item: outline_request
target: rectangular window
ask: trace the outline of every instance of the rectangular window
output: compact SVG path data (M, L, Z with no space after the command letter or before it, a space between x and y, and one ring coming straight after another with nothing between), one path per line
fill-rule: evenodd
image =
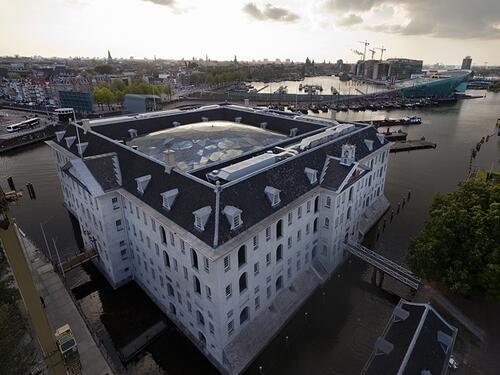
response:
M156 232L156 223L151 217L150 219L153 232Z
M271 286L267 286L266 290L267 298L269 299L271 296Z
M233 333L234 329L234 321L232 320L230 322L229 321L227 326L228 334L231 335Z
M253 237L253 248L254 250L258 249L259 243L258 235L257 235Z
M143 218L144 224L147 228L148 223L147 225L147 217L145 212L143 210Z
M265 231L266 237L266 241L270 241L271 237L271 227L267 227Z
M126 241L122 240L123 241L120 241L119 245L120 247L124 247L126 245Z
M292 246L292 237L288 237L287 243L289 250Z
M175 240L174 233L170 232L170 244L173 246L175 246Z
M210 287L206 286L206 295L208 300L211 301L212 297L211 295L211 291Z
M147 247L150 249L151 249L151 242L149 236L146 236Z
M197 254L195 250L191 248L191 255L192 267L198 270L198 258Z
M254 263L254 274L255 276L259 274L259 263L257 262L258 263Z
M299 206L297 210L297 216L299 220L302 216L302 206Z
M271 253L267 253L269 254L266 254L266 264L268 267L271 263Z
M183 266L184 276L185 279L188 280L188 271L187 267Z
M114 210L119 209L118 197L117 199L117 197L113 197L112 200L112 205Z
M184 254L185 252L185 244L184 240L180 239L180 241L181 253Z
M226 255L228 256L224 257L224 271L226 272L230 270L231 268L230 259L230 255Z
M291 225L293 220L293 214L294 213L290 212L288 214L288 225Z
M309 213L310 213L311 209L311 201L307 201L306 206L306 212Z
M255 310L258 310L260 307L260 297L258 296L256 297L255 298Z
M214 335L214 327L212 323L210 321L209 324L209 330L212 335Z
M226 299L229 299L231 297L232 293L232 288L231 284L230 284L226 286L225 291Z
M161 242L164 244L167 244L167 241L165 229L160 225Z
M163 251L163 258L165 267L170 268L170 259L166 251Z
M123 229L122 222L121 220L117 220L115 223L117 231L122 231Z
M204 268L205 272L209 273L209 259L206 257L204 257Z
M156 242L155 244L155 251L157 256L159 256L159 246Z
M301 230L298 230L297 235L297 242L301 241Z
M138 207L136 205L136 215L138 220L140 220L140 216Z

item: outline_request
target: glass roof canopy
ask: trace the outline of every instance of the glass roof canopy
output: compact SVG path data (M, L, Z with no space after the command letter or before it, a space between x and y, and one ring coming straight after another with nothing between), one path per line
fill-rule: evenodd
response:
M248 152L255 151L269 145L288 138L284 135L256 127L228 121L209 121L175 127L138 137L126 143L130 146L137 146L138 150L158 160L165 160L164 151L173 151L172 155L178 168L185 171L203 167L211 163L226 160Z

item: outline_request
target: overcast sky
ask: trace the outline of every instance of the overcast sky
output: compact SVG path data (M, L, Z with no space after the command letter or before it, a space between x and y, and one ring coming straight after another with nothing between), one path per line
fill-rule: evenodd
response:
M475 65L500 65L500 0L270 0L266 1L226 0L0 0L0 55L85 56L106 57L108 48L114 57L180 58L203 57L207 54L211 59L232 59L236 53L239 60L288 58L302 61L309 57L317 61L342 59L353 62L357 59L352 49L363 50L363 45L358 42L367 39L372 47L386 47L385 57L399 57L420 58L426 63L460 64L464 55L471 55ZM376 49L375 58L379 57L381 51Z

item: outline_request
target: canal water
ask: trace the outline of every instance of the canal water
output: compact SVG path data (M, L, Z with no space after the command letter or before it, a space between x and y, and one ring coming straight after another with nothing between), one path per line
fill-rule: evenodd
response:
M281 87L286 87L288 94L307 94L304 90L300 90L299 85L314 85L323 87L323 91L316 91L316 94L330 95L332 92L332 87L343 95L348 95L369 94L383 90L385 86L369 84L359 81L352 80L346 81L341 81L337 76L317 76L313 77L307 77L300 81L283 81L264 83L266 82L251 82L250 84L261 93L268 94L272 94Z
M401 127L409 133L408 140L423 137L438 144L437 149L390 154L385 193L394 208L411 189L411 199L376 241L372 238L372 247L393 260L403 263L410 240L423 226L433 197L436 193L450 191L468 175L470 151L483 136L494 134L483 146L473 163L474 167L500 170L500 138L496 136L495 123L500 114L500 94L487 93L486 98L461 101L452 105L418 109L370 112L343 112L335 114L339 120L366 120L416 115L423 118L422 125ZM410 297L408 289L387 277L381 290L370 283L371 271L366 265L354 260L346 263L325 287L316 292L247 370L247 374L358 374L366 361L376 338L381 332L394 306L401 297ZM19 190L29 181L35 186L37 200L29 200L28 195L12 209L13 215L26 233L46 252L46 247L39 223L43 222L52 257L56 253L51 241L53 237L62 258L78 251L78 231L62 204L62 197L49 146L42 144L0 157L0 181L5 189L7 176L12 176ZM69 274L69 283L89 323L104 341L105 345L122 346L137 334L161 318L161 313L133 282L114 292L92 266L86 266ZM127 366L128 372L134 374L154 373L175 374L216 374L216 371L188 340L171 327ZM329 118L332 114L318 114Z

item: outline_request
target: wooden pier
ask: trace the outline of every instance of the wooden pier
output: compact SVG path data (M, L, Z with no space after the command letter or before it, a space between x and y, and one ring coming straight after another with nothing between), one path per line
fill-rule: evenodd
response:
M394 143L391 147L390 152L393 153L399 152L416 150L423 149L436 148L437 144L429 141L423 140L407 140L405 141L399 141Z

